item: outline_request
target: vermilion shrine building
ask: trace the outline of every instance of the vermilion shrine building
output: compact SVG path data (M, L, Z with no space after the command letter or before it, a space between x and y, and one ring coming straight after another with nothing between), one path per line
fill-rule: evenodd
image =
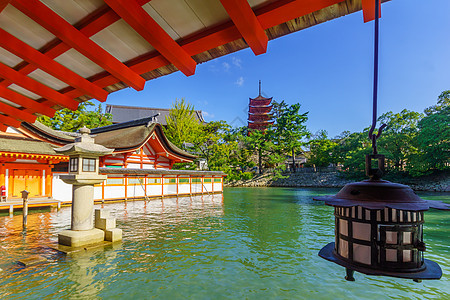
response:
M224 173L220 172L171 170L174 163L192 162L196 157L180 149L167 140L160 124L152 122L152 117L138 120L116 124L95 129L91 131L96 143L115 150L112 154L100 158L99 172L108 176L107 180L99 185L95 186L94 199L98 201L152 197L158 197L170 195L187 195L222 192ZM61 201L71 201L70 187L60 180L59 176L68 172L68 157L55 153L54 148L73 143L77 134L55 131L37 122L32 124L23 122L19 128L9 128L7 133L0 133L0 186L5 186L8 200L21 199L21 191L25 189L29 191L31 198L51 198Z

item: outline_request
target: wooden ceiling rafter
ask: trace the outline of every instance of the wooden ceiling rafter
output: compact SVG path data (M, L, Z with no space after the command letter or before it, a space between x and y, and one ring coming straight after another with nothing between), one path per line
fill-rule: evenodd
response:
M363 13L364 22L367 22L375 20L375 1L373 0L361 0L362 7ZM379 10L379 18L381 18L381 0L378 0Z
M0 34L2 37L1 47L5 49L45 72L90 96L102 102L106 101L108 94L108 92L94 84L52 59L51 59L37 50L0 28Z
M255 14L247 1L248 0L220 0L220 1L227 12L229 16L240 33L255 55L259 55L267 52L268 37L265 32L258 20Z
M128 25L129 25L164 57L169 61L183 73L187 76L193 75L195 73L196 63L188 53L176 42L165 31L135 0L104 0Z
M129 69L126 65L121 62L78 30L43 3L37 0L12 0L11 4L16 8L43 27L61 40L66 44L79 52L121 81L139 91L143 89L145 84L145 79L138 74Z
M13 82L17 85L22 87L54 103L54 104L66 107L72 110L77 110L79 103L75 100L70 98L66 95L64 95L37 81L29 77L22 74L7 66L0 62L0 76L9 80Z
M28 110L24 110L25 112L40 113L49 117L53 117L56 111L56 110L46 105L33 100L23 95L5 87L0 85L0 97L15 103L24 107L28 108Z

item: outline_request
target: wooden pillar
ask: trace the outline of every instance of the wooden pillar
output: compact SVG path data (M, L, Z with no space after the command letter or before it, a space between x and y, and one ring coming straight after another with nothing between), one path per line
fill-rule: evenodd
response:
M192 175L189 175L189 179L190 189L190 193L188 194L192 195Z
M163 198L164 194L164 175L161 175L161 188L162 186L161 192L162 190L161 195Z
M45 196L50 197L52 197L52 171L53 165L52 165L47 168L46 167L45 186Z
M201 176L201 182L202 192L201 192L203 195L204 191L204 176Z
M143 169L143 148L140 148L140 168Z
M176 175L176 193L178 197L179 191L179 175Z
M127 190L128 184L128 179L127 175L124 175L124 179L125 193L125 200L127 200L127 192L128 188Z
M5 164L1 163L3 164L0 164L0 186L6 186L6 169Z

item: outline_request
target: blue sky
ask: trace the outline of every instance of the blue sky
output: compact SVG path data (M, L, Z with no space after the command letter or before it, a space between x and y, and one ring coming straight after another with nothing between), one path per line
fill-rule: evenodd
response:
M321 129L327 130L332 137L345 130L360 131L371 123L372 80L373 68L373 22L363 23L361 11L270 41L266 54L255 56L249 48L197 66L195 75L188 77L179 72L147 82L144 91L137 92L129 88L110 95L106 103L137 106L169 108L175 99L185 98L197 108L203 111L206 120L224 120L235 126L246 125L248 98L258 96L258 79L262 80L262 94L278 101L284 100L289 104L300 103L302 112L309 111L308 129L313 133ZM421 112L427 107L436 103L437 96L444 90L450 89L450 40L449 36L450 22L450 0L393 0L382 5L382 17L380 21L380 66L379 89L379 114L388 111L398 112L405 108Z

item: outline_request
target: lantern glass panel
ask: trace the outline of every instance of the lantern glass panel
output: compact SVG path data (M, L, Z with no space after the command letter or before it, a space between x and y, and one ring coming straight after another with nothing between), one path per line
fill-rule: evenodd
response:
M348 236L348 222L347 220L339 219L339 223L340 233L343 235Z
M339 253L342 257L347 258L348 258L348 242L344 240L340 239L339 242Z
M95 172L96 170L96 159L87 158L83 158L83 162L82 167L83 172Z
M411 244L412 242L412 236L411 232L403 232L403 244Z
M397 232L387 231L386 232L386 243L389 244L397 244Z
M78 158L74 157L76 158L70 158L69 169L70 172L77 172L78 170Z
M357 262L369 265L371 264L371 248L370 246L360 245L355 243L354 245L353 243L353 260Z
M396 262L397 260L397 250L393 249L386 249L386 261L391 262Z
M371 225L367 223L353 222L353 238L361 240L370 241L371 235Z

